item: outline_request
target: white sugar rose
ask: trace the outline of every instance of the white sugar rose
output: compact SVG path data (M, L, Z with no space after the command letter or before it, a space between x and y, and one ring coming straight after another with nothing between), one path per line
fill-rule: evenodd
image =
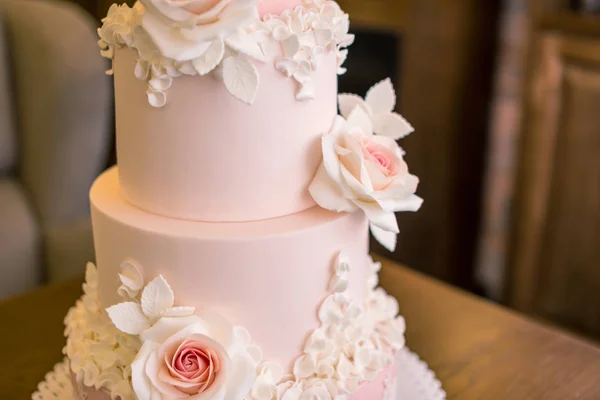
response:
M178 61L186 61L198 58L205 54L215 39L219 38L223 39L232 34L258 20L257 3L261 0L139 0L148 10L143 16L142 25L163 55Z
M346 120L338 115L330 133L323 135L322 140L323 161L309 189L314 199L321 207L339 212L350 212L360 209L364 211L371 223L371 230L377 240L390 250L394 249L396 235L399 231L394 212L401 211L415 211L419 209L423 200L415 195L419 179L409 173L407 164L403 159L403 151L391 137L374 135L371 118L362 107L355 107Z
M162 317L151 327L140 334L140 339L144 342L132 365L132 386L138 399L169 400L189 399L194 400L239 400L249 393L256 377L257 361L247 352L248 334L239 328L235 328L227 321L216 314L208 313L201 313L187 317Z

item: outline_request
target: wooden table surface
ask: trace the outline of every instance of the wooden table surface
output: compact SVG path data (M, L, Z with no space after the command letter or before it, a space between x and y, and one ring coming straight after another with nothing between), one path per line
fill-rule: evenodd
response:
M451 399L519 400L524 399L564 400L569 399L600 399L600 350L589 343L550 327L544 326L480 299L406 269L385 261L380 280L389 293L398 298L402 312L408 322L407 345L426 361L438 376ZM62 319L80 293L80 283L72 282L67 284L45 288L0 304L0 399L16 400L29 398L37 384L61 357L61 349L64 343Z

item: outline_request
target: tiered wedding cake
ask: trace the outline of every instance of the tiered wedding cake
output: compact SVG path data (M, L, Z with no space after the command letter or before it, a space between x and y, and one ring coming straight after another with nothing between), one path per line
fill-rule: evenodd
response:
M413 130L395 111L395 94L389 79L378 83L363 97L348 94L338 95L336 81L351 42L348 17L333 0L142 0L133 7L113 5L99 30L103 55L112 59L115 84L118 166L100 176L90 191L97 264L88 266L84 295L66 317L66 351L79 399L200 400L259 400L394 399L394 353L403 346L404 323L395 300L378 287L378 265L368 257L368 231L389 250L395 247L398 229L394 211L417 211L422 201L415 194L418 179L409 173L397 140Z

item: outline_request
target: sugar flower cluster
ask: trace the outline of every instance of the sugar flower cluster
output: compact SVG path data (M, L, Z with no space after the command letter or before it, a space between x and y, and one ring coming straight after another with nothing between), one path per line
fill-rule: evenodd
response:
M262 395L246 398L258 400L321 400L344 399L356 392L361 382L370 381L385 368L393 364L395 353L404 346L405 321L398 313L398 302L377 286L380 263L371 262L369 276L367 280L367 298L363 304L351 300L348 294L350 263L345 253L341 251L334 263L334 274L330 284L331 293L320 306L318 313L321 326L311 333L305 345L303 353L295 362L292 375L281 377L281 368L272 364L265 364L258 377L253 391Z
M354 302L348 295L350 262L342 251L335 260L328 295L317 311L321 326L310 334L303 352L295 362L292 373L287 375L279 364L262 359L261 349L252 343L248 330L232 324L223 316L207 311L198 311L192 306L176 306L173 291L161 275L146 284L140 269L134 262L127 261L122 264L118 292L124 301L104 310L100 308L97 293L97 270L92 264L88 265L83 296L70 311L66 319L67 346L65 350L78 383L107 392L114 399L128 400L141 399L172 400L179 399L202 400L341 400L354 393L362 382L370 380L393 362L395 352L404 346L404 319L398 316L398 303L377 286L380 264L371 261L365 302Z
M275 56L274 67L295 80L299 87L296 98L303 101L315 97L311 76L318 66L321 55L330 51L336 51L338 59L338 72L343 73L342 64L347 54L345 47L352 43L354 37L348 33L349 25L348 15L342 12L336 2L328 0L304 0L303 5L285 12L279 16L268 15L262 20L258 17L257 0L194 0L184 1L162 0L142 0L131 7L124 5L112 5L97 32L100 37L99 44L103 56L114 60L116 49L127 47L137 52L136 77L146 82L148 101L152 106L161 107L167 103L166 92L173 83L173 79L183 75L210 75L222 81L231 94L245 103L252 104L257 94L260 78L255 62L263 63ZM266 55L274 42L281 49L275 54Z

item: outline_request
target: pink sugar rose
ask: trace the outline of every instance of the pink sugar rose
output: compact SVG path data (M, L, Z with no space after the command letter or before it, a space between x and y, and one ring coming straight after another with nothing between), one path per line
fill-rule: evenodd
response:
M214 395L216 388L222 387L229 360L222 346L213 340L203 335L195 334L179 343L172 340L164 343L161 353L164 352L164 363L159 373L159 379L176 389L197 399L210 398Z
M217 314L202 313L187 317L162 317L151 327L139 335L143 344L132 365L132 386L138 399L167 400L239 400L249 392L256 376L256 362L239 344L233 326Z
M417 211L421 205L422 199L415 195L419 178L409 173L408 167L403 158L404 152L392 137L374 135L371 119L363 107L356 106L347 120L338 115L331 131L322 137L323 161L309 188L312 197L321 207L339 212L352 212L358 209L363 210L370 221L372 234L386 247L392 251L395 246L396 235L399 231L394 213L398 211Z
M142 21L142 26L163 55L178 61L186 61L195 59L204 55L214 40L228 36L258 20L257 3L261 0L139 0L146 8Z

